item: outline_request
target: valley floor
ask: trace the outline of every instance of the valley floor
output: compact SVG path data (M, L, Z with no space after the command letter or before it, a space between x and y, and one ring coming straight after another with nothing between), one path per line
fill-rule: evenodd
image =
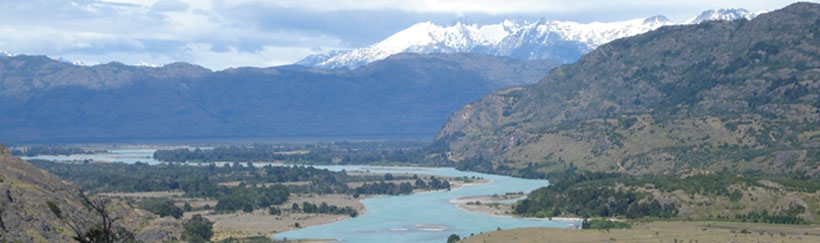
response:
M252 212L240 212L219 214L209 210L205 210L186 212L183 217L187 219L199 213L213 222L214 235L211 241L219 241L230 238L244 238L256 236L262 236L269 237L276 233L307 227L332 223L349 219L350 215L342 215L307 213L292 213L284 209L281 215L270 215L267 209L259 209ZM367 214L367 208L360 202L374 195L367 195L356 198L350 195L338 194L303 194L293 193L287 202L283 203L280 208L287 207L295 203L301 205L304 201L317 205L323 202L341 207L350 207L356 210L360 216ZM207 205L214 206L218 201L199 198L188 198L182 197L182 191L168 191L162 192L112 193L104 193L100 195L123 198L144 198L157 197L173 199L180 208L186 202L195 208L201 208ZM491 182L483 179L474 180L469 183L448 178L452 188L455 189L464 186L471 186ZM334 242L334 239L313 239L300 242ZM418 190L413 193L423 192L426 190ZM524 195L514 195L519 197Z
M630 242L820 242L820 225L794 225L724 222L693 221L689 222L681 221L659 222L634 223L632 229L592 230L563 229L549 228L528 228L505 230L485 233L464 239L464 243L483 242Z
M270 236L276 233L298 229L294 224L299 223L299 227L306 227L332 223L348 219L351 217L347 215L316 214L294 213L284 213L279 216L269 215L266 210L257 210L251 213L209 214L206 212L194 212L186 213L186 216L201 213L214 222L215 222L214 228L215 236L210 240L217 241L231 237L240 238L252 236ZM282 205L289 205L296 203L309 202L315 204L326 202L331 205L335 205L343 207L349 206L357 210L360 216L367 213L367 209L360 201L369 197L354 198L349 195L332 194L328 195L305 194L294 194L289 201ZM469 186L477 184L488 183L488 181L480 180L466 184L456 181L451 180L453 189L463 186ZM336 240L330 239L313 239L308 242L333 242Z
M637 242L820 242L820 225L798 225L700 221L658 221L656 222L639 222L633 223L633 229L587 230L551 228L527 228L504 230L479 234L465 239L463 242L562 242ZM525 195L489 195L484 196L459 198L451 201L459 209L470 212L500 217L521 217L512 213L513 208L511 203L505 203ZM550 218L554 220L583 220L579 218Z
M251 213L240 212L227 214L209 214L206 212L192 212L186 213L186 215L200 213L214 222L214 236L210 239L213 241L219 241L230 237L241 238L252 236L265 236L269 237L276 233L306 227L336 222L350 218L349 215L315 214L301 213L282 213L282 215L270 215L267 210L256 210ZM296 203L309 202L315 204L319 204L322 202L343 207L349 206L357 210L360 216L366 214L367 209L359 200L349 195L345 195L333 194L329 195L301 194L294 194L288 202L282 205L289 205ZM298 222L299 227L295 227Z

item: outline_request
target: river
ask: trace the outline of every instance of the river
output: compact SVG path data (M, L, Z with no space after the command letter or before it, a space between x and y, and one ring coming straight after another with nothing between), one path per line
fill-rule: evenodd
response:
M445 242L449 235L455 234L461 237L503 229L533 227L573 228L581 223L575 220L563 221L501 217L471 213L457 209L451 200L463 197L499 194L510 192L527 192L548 185L547 180L534 180L471 172L458 171L452 168L381 167L361 166L318 167L333 170L365 170L376 173L411 174L426 174L440 176L462 177L463 176L484 178L492 181L492 183L463 187L449 191L439 191L400 196L391 196L379 197L362 200L368 211L365 215L339 222L275 234L274 238L279 240L288 239L336 239L342 242Z
M578 220L558 221L491 216L466 212L456 208L452 200L463 197L497 194L501 195L511 192L527 192L548 185L548 181L516 178L512 177L471 172L458 171L452 168L356 166L315 166L335 171L367 171L376 173L411 174L422 174L453 177L478 177L493 181L490 183L467 186L448 191L441 191L418 193L410 195L377 197L361 200L367 208L367 214L338 222L274 234L274 239L335 239L341 242L444 242L452 233L461 237L503 229L533 227L574 228L580 224ZM72 161L77 162L86 160L129 163L142 162L156 164L161 162L151 159L154 149L126 149L124 150L111 150L106 153L87 155L25 157L22 159L41 159L57 161Z

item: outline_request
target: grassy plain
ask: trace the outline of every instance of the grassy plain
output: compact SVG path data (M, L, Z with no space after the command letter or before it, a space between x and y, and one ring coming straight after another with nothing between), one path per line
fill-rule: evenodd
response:
M256 210L250 213L239 212L227 214L209 214L206 212L196 212L186 213L186 215L200 213L214 222L214 237L210 240L217 241L231 237L240 238L254 236L265 236L269 237L277 233L297 229L296 224L298 223L300 227L305 227L336 222L350 218L349 215L316 214L284 212L280 215L270 215L267 210ZM358 201L360 200L348 195L333 194L329 195L301 194L293 194L289 200L282 207L296 203L301 205L303 201L319 205L322 202L342 207L349 206L357 210L360 215L366 214L366 207Z
M591 230L541 228L528 228L505 230L484 233L463 239L464 243L491 242L516 242L520 243L533 242L701 242L820 242L820 225L789 225L729 222L691 221L657 221L655 222L642 222L634 223L632 229Z

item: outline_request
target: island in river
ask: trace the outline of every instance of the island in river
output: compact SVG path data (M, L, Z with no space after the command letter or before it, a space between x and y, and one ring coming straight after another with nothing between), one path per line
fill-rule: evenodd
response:
M576 228L580 221L549 221L545 219L532 219L501 217L471 213L458 209L453 199L485 195L518 195L548 185L547 180L533 180L461 171L450 168L370 166L297 166L266 163L193 163L183 164L149 161L150 165L139 161L149 159L150 150L129 148L106 153L95 153L92 162L87 155L28 157L34 164L81 186L90 192L122 197L135 203L153 197L162 197L172 200L178 208L187 208L183 217L200 214L214 222L214 240L255 236L295 239L337 239L348 241L388 239L400 236L413 242L440 242L452 234L465 236L505 228L530 227ZM242 196L231 192L264 188L276 188L276 184L290 189L288 200L266 207L239 208L227 211L215 210L224 199L220 195ZM326 204L330 207L355 209L355 215L311 212L293 210L294 203L302 210L306 204L317 206ZM201 176L180 177L178 189L165 188L163 183L143 183L175 178L175 174L190 175L209 175L207 181L201 181ZM114 188L89 178L100 178L88 174L108 173L105 178L125 183L142 183ZM187 188L191 181L184 178L197 179L197 183L211 184L223 192L214 194L209 190ZM398 186L388 186L393 192L383 190L387 184L409 184L413 186L412 194L396 193ZM296 178L278 177L291 172L277 170L285 167L314 177ZM131 164L103 162L98 161L119 161L115 158L128 158ZM415 176L428 186L417 187ZM433 184L433 178L437 178L439 188L428 187ZM320 186L317 182L333 182L331 186ZM46 162L37 159L59 160L63 163ZM451 190L439 187L447 183ZM123 170L128 173L109 173ZM134 191L134 188L145 188L141 191ZM314 230L326 232L318 235Z

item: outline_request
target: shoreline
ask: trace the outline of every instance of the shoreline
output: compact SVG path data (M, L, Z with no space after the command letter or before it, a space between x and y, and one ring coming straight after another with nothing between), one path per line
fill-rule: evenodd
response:
M276 234L314 226L318 226L352 219L354 217L344 216L331 221L327 220L302 225L298 228L292 227L282 231L276 231L269 235L275 240L285 240L276 238ZM465 187L469 187L483 185L493 183L493 180L485 179L476 179L472 182L466 183L448 178L451 183L451 190L456 190ZM392 196L393 195L373 195L365 197L359 198L355 201L364 211L356 217L359 217L366 215L369 211L362 201L373 198ZM321 243L339 242L339 239L294 239L290 241L300 242ZM430 193L445 190L423 190L415 191L407 195Z
M204 214L202 215L214 222L214 237L210 240L217 241L229 238L241 238L255 236L262 236L271 238L280 233L308 227L340 222L354 218L349 215L342 215L307 213L286 213L284 212L280 215L271 215L263 209L248 213L241 212L228 214ZM356 217L360 217L368 214L368 210L360 201L371 197L356 199L349 195L338 194L328 195L300 194L295 196L283 205L298 204L305 202L309 202L317 205L323 202L333 205L344 207L349 206L357 210L358 214ZM294 242L304 242L319 243L336 242L339 240L331 239L299 239ZM298 223L299 227L295 227Z
M514 195L489 195L464 197L451 199L449 202L454 205L454 207L465 212L503 218L515 218L531 220L556 221L565 221L574 222L569 224L570 228L579 228L583 218L571 217L550 217L546 218L528 217L523 217L512 213L512 203L504 202L510 200L521 199L527 195L522 194L518 194Z

